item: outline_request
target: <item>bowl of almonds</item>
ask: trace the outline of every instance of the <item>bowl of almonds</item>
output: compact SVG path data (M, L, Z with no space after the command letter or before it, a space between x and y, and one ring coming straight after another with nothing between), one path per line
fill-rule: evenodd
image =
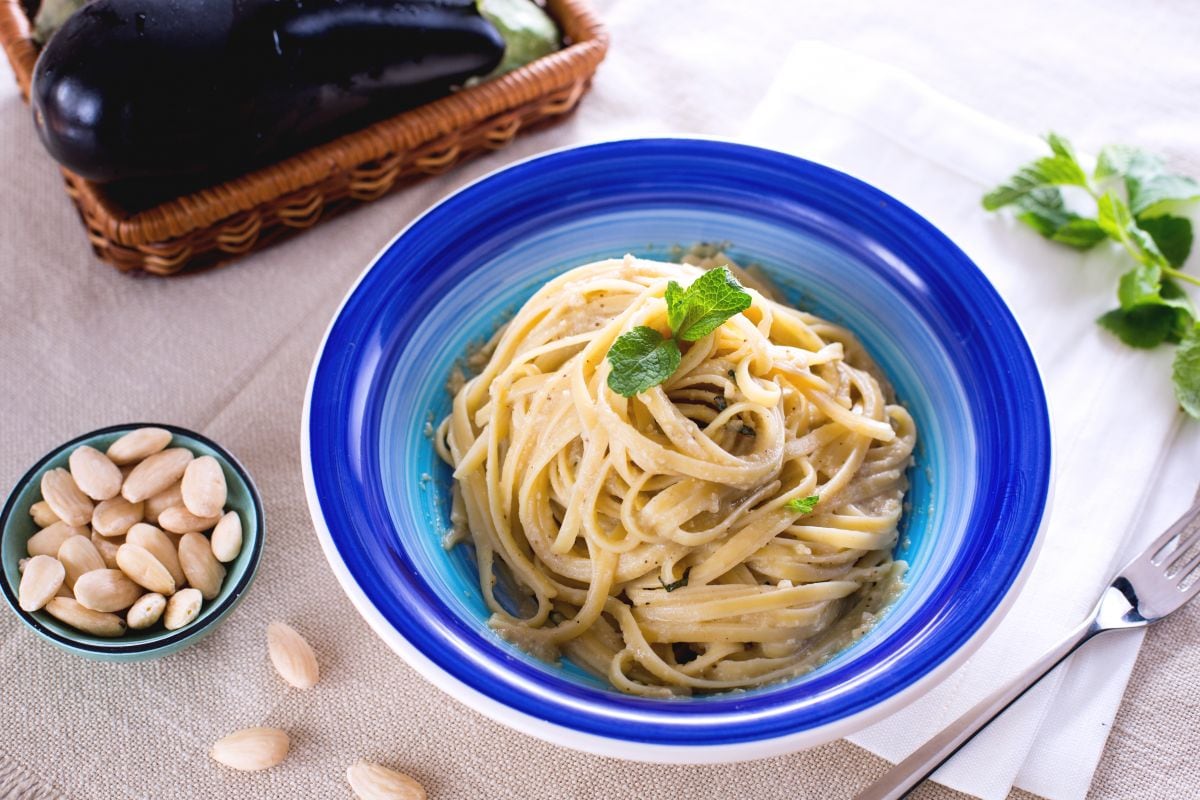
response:
M48 453L21 478L8 497L0 517L0 558L4 572L0 587L6 601L35 633L61 648L90 658L113 661L143 660L173 653L210 632L238 603L253 579L263 549L264 521L261 499L245 468L223 448L200 434L171 425L138 423L109 427L80 436Z

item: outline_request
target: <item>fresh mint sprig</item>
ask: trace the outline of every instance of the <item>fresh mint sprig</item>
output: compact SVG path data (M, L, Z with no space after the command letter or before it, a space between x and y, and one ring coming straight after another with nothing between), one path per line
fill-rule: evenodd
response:
M1050 240L1085 251L1108 239L1121 245L1137 265L1121 276L1117 291L1119 306L1098 318L1099 323L1129 346L1148 349L1164 342L1179 343L1173 370L1176 396L1186 413L1200 419L1200 323L1195 307L1178 282L1200 285L1200 279L1180 269L1190 252L1194 236L1191 219L1174 214L1181 206L1200 199L1200 183L1187 176L1169 172L1161 158L1138 148L1114 146L1104 148L1090 177L1080 164L1068 140L1052 132L1045 138L1052 153L1020 168L1009 180L984 196L983 204L989 211L1012 205L1017 210L1017 218ZM1074 186L1095 201L1095 216L1087 217L1067 207L1062 188Z
M801 498L794 498L785 504L785 509L802 515L812 513L821 499L819 495L811 495Z
M664 296L671 335L667 336L649 326L639 326L617 337L607 355L611 368L607 382L610 389L625 397L632 397L664 382L678 369L682 356L679 342L694 342L715 331L722 323L751 306L751 297L726 267L722 266L707 271L684 290L675 280L669 282Z

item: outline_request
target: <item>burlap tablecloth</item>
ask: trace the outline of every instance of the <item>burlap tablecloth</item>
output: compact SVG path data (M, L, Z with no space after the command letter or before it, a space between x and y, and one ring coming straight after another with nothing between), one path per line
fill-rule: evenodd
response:
M280 246L221 270L170 280L125 277L94 260L53 166L37 144L27 112L0 67L0 367L5 435L0 441L0 486L9 487L47 448L88 429L137 418L173 422L205 432L238 454L252 472L265 499L268 532L261 570L245 601L211 637L177 655L137 665L98 664L69 656L39 641L10 614L0 614L0 798L348 798L344 769L360 756L401 767L423 781L434 798L846 798L885 770L886 762L844 741L792 756L740 765L673 767L630 764L581 755L511 732L432 689L375 637L341 592L320 553L303 500L297 431L308 369L323 330L346 289L378 249L420 210L469 180L512 159L566 143L621 135L677 132L733 135L767 87L781 58L796 37L822 38L903 66L945 92L1016 126L1069 131L1088 149L1121 138L1147 143L1197 172L1200 16L1187 1L1126 4L1014 2L982 6L921 0L904 4L746 3L610 0L596 3L612 30L614 45L589 98L565 125L525 138L501 152L335 220ZM1200 797L1197 664L1200 607L1193 606L1151 630L1091 791L1095 797ZM244 776L217 767L206 757L211 741L229 731L255 723L284 727L293 734L293 751L283 768ZM289 691L273 673L265 653L265 626L273 619L289 620L309 637L322 659L322 681L310 692ZM958 796L928 784L917 797Z

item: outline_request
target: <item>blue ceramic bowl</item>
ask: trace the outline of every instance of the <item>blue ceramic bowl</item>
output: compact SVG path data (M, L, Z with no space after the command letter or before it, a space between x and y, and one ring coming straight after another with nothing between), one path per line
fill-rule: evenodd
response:
M1044 394L1032 356L1011 314L983 275L947 238L911 210L869 185L814 163L767 150L710 140L648 139L599 144L550 153L496 172L440 202L389 244L365 272L337 312L314 364L303 423L303 453L310 508L328 559L348 595L380 636L436 685L485 714L546 740L598 753L643 760L695 762L763 756L816 745L865 726L915 698L966 658L1000 618L1032 564L1050 481L1050 438ZM908 511L896 555L910 562L908 587L879 625L831 661L807 676L750 691L674 700L626 697L571 664L548 665L507 644L488 628L471 558L462 546L446 553L440 542L448 526L450 471L438 459L426 430L451 408L444 385L454 362L547 280L571 267L628 252L659 259L700 241L729 243L725 251L739 263L761 265L792 303L852 328L889 375L920 431Z
M265 531L262 501L246 469L229 453L207 437L180 427L158 423L129 423L105 428L82 435L56 448L39 460L18 482L10 494L0 515L0 556L3 572L0 588L7 603L24 623L40 637L64 650L96 660L113 661L137 661L160 657L177 651L199 640L216 628L241 600L254 578L261 556ZM132 630L117 638L97 637L62 623L44 611L26 612L19 607L17 593L20 581L17 561L27 555L25 542L38 530L28 512L30 506L41 499L40 480L45 471L58 467L66 467L70 453L80 445L89 445L103 452L121 435L141 427L159 427L174 434L170 446L184 446L197 455L211 455L222 465L228 490L227 509L239 511L243 528L243 544L239 555L226 566L227 574L219 594L211 601L206 601L196 619L183 628L171 632L158 625L146 630Z

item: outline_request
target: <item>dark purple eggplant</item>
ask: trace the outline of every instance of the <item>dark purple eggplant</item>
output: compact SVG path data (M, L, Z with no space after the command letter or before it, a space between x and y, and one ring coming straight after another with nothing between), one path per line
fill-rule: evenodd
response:
M141 178L217 178L231 170L265 163L443 95L471 77L488 73L502 60L506 45L496 28L479 14L474 0L95 0L71 17L45 46L34 71L32 98L40 137L53 157L74 172L99 182Z

